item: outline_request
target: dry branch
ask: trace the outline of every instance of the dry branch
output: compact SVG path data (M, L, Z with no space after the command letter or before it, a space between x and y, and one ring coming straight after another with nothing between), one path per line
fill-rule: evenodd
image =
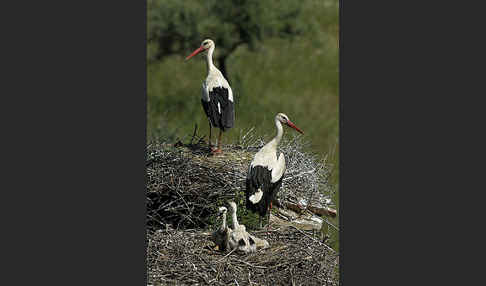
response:
M320 215L328 216L332 217L336 217L337 213L338 212L334 209L327 207L329 208L320 207L308 206L308 208L307 209L315 214ZM285 202L285 207L299 213L303 212L306 208L298 204L297 204L290 202Z

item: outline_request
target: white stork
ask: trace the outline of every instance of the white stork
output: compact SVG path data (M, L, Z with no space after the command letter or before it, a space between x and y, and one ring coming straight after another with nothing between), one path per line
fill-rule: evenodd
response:
M281 187L284 173L286 169L284 154L282 152L277 158L277 147L282 138L283 132L282 123L294 129L303 134L303 132L290 121L287 115L282 113L278 113L275 118L275 123L277 130L277 135L256 153L253 160L250 165L248 170L246 182L246 208L254 212L258 212L260 219L260 227L262 227L262 218L266 215L269 208L272 209L272 201Z
M229 244L229 240L232 230L226 226L226 218L227 208L225 207L220 207L218 213L218 215L222 217L222 222L221 226L217 230L212 233L212 239L214 243L218 246L220 251L225 251L230 248Z
M246 230L245 225L238 224L237 215L237 208L236 203L232 202L228 202L232 212L233 229L230 235L228 243L231 249L235 249L241 253L251 253L256 251L256 244L254 239Z
M201 52L207 51L206 58L208 73L206 80L202 83L202 98L201 100L203 108L208 118L209 124L209 140L208 144L213 153L221 153L221 143L222 133L234 126L234 107L232 90L227 81L219 70L213 65L212 57L215 47L214 41L207 39L202 42L201 46L186 58L187 60ZM212 147L211 138L211 131L212 127L218 127L220 130L216 149Z

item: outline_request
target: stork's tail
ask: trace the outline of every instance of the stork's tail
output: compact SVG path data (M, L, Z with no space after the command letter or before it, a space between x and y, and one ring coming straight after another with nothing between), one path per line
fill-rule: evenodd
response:
M263 197L263 193L261 189L259 188L255 193L249 196L249 201L254 204L256 204L261 201L262 197Z

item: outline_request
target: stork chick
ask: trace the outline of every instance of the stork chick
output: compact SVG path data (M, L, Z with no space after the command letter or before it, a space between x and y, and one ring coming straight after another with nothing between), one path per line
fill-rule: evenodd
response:
M211 240L218 246L220 251L225 251L230 248L229 245L229 241L230 233L232 232L230 228L227 227L226 222L226 218L227 208L223 206L219 208L218 214L222 219L222 223L220 227L215 231L212 234Z
M250 253L256 251L256 245L254 240L246 231L246 226L238 224L237 216L236 211L237 213L237 207L235 202L231 201L229 204L232 214L232 219L233 229L230 234L229 245L231 249L236 248L238 252L243 253Z

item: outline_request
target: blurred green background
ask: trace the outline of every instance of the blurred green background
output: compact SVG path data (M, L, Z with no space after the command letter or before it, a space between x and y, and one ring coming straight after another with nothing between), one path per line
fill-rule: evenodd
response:
M207 74L204 55L199 55L188 61L183 60L208 37L216 42L214 64L224 72L233 90L235 102L235 127L224 135L222 144L235 142L241 134L254 126L257 135L261 135L266 142L275 135L274 116L279 112L285 113L305 134L310 150L320 155L333 165L332 184L338 189L339 153L338 129L339 113L339 0L281 0L238 0L225 1L209 0L205 1L187 0L148 0L148 31L147 76L148 114L147 135L149 141L154 138L165 138L171 140L192 135L196 123L199 135L208 134L208 123L200 102L201 85ZM285 129L287 137L296 131ZM336 194L336 203L340 200Z

